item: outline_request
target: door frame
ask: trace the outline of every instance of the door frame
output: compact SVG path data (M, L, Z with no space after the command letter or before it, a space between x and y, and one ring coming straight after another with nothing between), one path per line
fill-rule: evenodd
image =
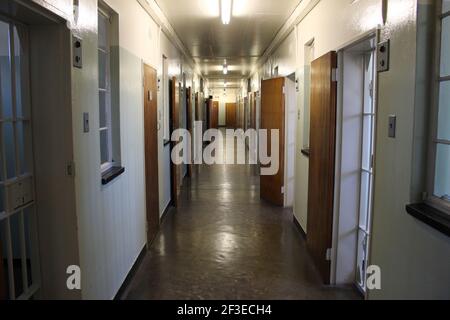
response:
M337 146L336 151L336 163L335 186L335 200L333 224L333 246L331 265L331 283L338 286L337 277L337 265L339 257L338 246L339 248L339 224L342 219L340 209L341 192L342 162L343 153L341 144L343 132L343 126L344 90L344 74L339 72L338 85L337 113L336 122L337 122L336 135ZM338 70L344 70L343 53L361 43L374 39L375 43L379 43L379 29L375 28L356 37L342 47L338 51ZM377 95L378 89L378 73L374 69L374 81L373 90L374 88L373 102L375 113L373 125L373 142L376 146L377 124L377 111L378 99ZM375 171L373 171L372 201L369 209L372 213L369 219L368 223L370 227L369 232L369 239L367 265L370 265L370 261L371 243L370 239L373 216L373 194L375 182ZM374 149L373 163L376 164L376 153ZM374 58L376 62L377 54L375 49ZM367 292L362 295L368 296Z

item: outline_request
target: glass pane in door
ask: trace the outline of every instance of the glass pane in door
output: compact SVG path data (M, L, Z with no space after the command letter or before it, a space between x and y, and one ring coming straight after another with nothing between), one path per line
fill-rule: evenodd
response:
M1 111L1 119L11 119L13 115L12 90L12 75L10 54L9 49L10 51L10 37L9 35L10 31L9 24L4 22L0 21L0 83L1 89L0 93L2 110Z

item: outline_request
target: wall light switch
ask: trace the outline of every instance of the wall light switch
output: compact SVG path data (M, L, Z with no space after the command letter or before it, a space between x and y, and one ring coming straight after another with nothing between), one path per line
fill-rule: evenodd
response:
M396 117L395 115L391 115L390 117L389 115L389 122L388 127L389 125L388 132L388 137L391 138L396 138Z

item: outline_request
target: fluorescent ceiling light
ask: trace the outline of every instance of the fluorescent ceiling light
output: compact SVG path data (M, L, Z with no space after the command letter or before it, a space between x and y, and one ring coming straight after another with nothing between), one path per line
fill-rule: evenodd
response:
M232 8L232 0L220 0L221 2L221 15L222 21L224 25L228 25L229 24L231 20Z

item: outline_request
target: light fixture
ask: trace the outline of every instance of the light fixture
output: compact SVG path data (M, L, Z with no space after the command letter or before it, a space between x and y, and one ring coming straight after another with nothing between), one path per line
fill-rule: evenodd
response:
M223 74L226 75L228 74L228 66L225 64L224 63L223 70Z
M224 25L228 25L229 24L231 20L232 8L232 0L220 0L221 2L221 15L222 21Z

